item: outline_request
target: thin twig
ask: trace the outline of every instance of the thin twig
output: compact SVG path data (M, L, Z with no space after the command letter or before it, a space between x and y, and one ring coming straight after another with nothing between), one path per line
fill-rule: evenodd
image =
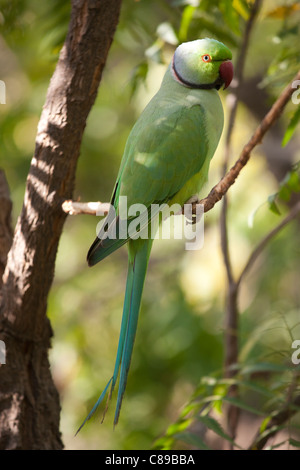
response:
M291 209L287 216L264 237L259 243L249 257L236 283L238 288L240 286L241 282L246 274L251 268L255 262L258 257L272 238L274 238L288 223L294 219L299 215L300 211L300 201L294 205Z
M296 80L300 80L300 70L290 83L283 91L270 110L265 116L246 145L244 147L238 159L235 163L222 179L212 189L206 198L199 201L199 203L204 204L204 212L207 212L213 208L217 202L221 200L228 190L234 183L241 171L250 159L252 150L258 145L262 143L263 138L272 125L277 121L296 89L291 86Z
M256 18L261 7L262 0L255 0L248 19L246 23L243 39L234 70L234 78L230 87L231 91L227 98L227 109L230 108L230 114L229 114L227 130L225 141L224 170L223 175L226 173L230 155L231 145L231 138L233 131L235 120L237 107L239 99L239 90L242 84L243 80L244 65L249 45L250 37Z
M62 208L64 212L70 215L77 215L81 214L96 215L107 215L110 207L110 203L92 202L88 202L82 203L77 201L67 200L62 203Z
M222 207L220 217L220 230L221 246L228 284L226 304L224 326L225 335L224 342L224 371L225 377L231 377L236 374L234 370L231 366L238 362L238 327L239 315L237 303L237 288L233 273L229 247L227 223L227 214L228 210L227 195L225 194L222 201ZM232 86L232 90L227 99L227 109L229 113L228 123L225 141L222 176L226 174L228 167L231 150L231 145L237 110L239 98L239 91L243 81L244 75L244 67L251 34L257 16L261 6L262 0L255 0L248 19L246 23L242 41L235 67L235 77ZM228 431L234 440L239 419L240 409L229 403L227 410L227 419ZM238 393L238 389L236 385L232 385L228 392L230 396L236 397Z
M204 212L208 212L214 207L216 203L220 201L234 183L241 171L250 159L252 150L259 144L261 143L264 136L270 128L279 118L295 90L292 86L293 82L300 79L300 70L291 82L283 91L270 110L263 119L248 142L244 147L238 159L235 163L222 179L213 187L208 196L199 201L199 204L204 204ZM79 213L87 213L83 211Z
M229 115L225 143L222 176L224 177L227 171L231 149L231 140L234 127L238 102L238 92L243 80L243 76L245 60L249 44L251 32L255 23L256 18L261 6L262 0L255 0L250 13L248 21L246 23L243 39L235 67L235 77L231 86L232 91L227 97L227 108ZM229 284L230 285L234 282L228 245L227 222L227 203L225 195L224 195L220 221L221 235L221 246Z

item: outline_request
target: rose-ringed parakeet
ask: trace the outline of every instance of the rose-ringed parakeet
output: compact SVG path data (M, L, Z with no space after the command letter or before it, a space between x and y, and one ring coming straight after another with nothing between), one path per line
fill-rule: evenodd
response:
M80 428L93 414L104 398L109 388L111 394L120 375L114 424L117 424L128 375L136 331L144 281L153 240L147 236L149 227L154 224L158 225L158 215L150 213L150 206L154 204L171 204L178 203L181 207L193 195L198 194L206 180L210 161L214 154L223 129L223 108L217 91L223 84L226 89L233 78L233 70L230 50L223 44L216 40L207 38L184 43L177 48L163 79L160 89L145 108L129 135L111 200L112 210L108 214L104 224L88 253L87 259L89 266L93 266L125 243L128 245L128 272L119 342L113 375L90 413ZM140 220L140 233L144 233L143 238L130 237L130 235L120 236L121 226L126 229L133 218L123 219L120 204L121 196L127 196L127 208L135 204L143 204L147 209Z

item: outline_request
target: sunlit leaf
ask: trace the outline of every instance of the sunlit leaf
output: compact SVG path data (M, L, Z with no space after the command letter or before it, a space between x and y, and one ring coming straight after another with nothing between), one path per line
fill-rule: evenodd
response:
M267 416L262 422L260 428L260 433L263 433L265 431L268 424L272 418L271 416Z
M181 22L179 30L179 38L182 42L187 40L189 27L195 11L195 7L193 6L187 6L184 10L182 15Z
M240 16L246 21L248 20L249 14L249 10L247 2L243 0L233 0L232 4L234 9L235 9Z
M223 17L225 21L230 28L234 33L238 34L240 33L239 22L239 18L237 13L233 6L233 3L227 0L224 0L220 2L220 8L223 13Z

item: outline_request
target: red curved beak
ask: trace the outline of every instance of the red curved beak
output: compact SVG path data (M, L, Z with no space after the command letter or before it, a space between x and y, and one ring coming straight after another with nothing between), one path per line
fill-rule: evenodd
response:
M224 89L226 89L230 84L233 78L233 66L231 61L227 60L221 64L219 70L220 76L224 82Z

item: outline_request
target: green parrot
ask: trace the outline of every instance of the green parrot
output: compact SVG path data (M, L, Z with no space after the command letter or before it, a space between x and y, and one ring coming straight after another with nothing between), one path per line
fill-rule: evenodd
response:
M217 91L223 84L226 89L233 78L232 53L224 44L214 39L206 38L181 44L175 51L171 62L166 72L159 90L143 111L129 135L111 200L111 208L87 256L89 266L93 266L124 244L128 243L128 271L122 320L116 360L113 374L98 400L78 431L93 414L104 398L110 386L110 398L120 374L114 425L118 422L123 397L126 386L136 331L144 282L153 239L149 236L151 227L158 227L160 218L157 212L149 210L151 206L165 204L172 205L176 203L182 206L194 195L199 193L207 178L210 161L216 150L223 128L223 108ZM122 196L127 196L127 207L142 203L146 210L139 217L139 229L131 236L126 231L129 225L136 218L124 216L121 205Z

